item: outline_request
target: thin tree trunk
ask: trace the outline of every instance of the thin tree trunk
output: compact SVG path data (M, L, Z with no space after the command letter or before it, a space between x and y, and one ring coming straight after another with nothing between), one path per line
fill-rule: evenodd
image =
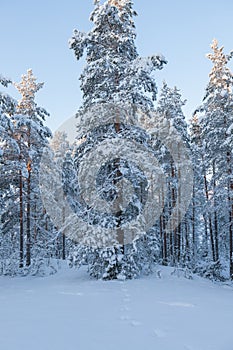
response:
M233 204L230 211L230 216L229 220L230 219L229 232L230 240L229 238L230 250L229 254L230 256L230 279L233 280Z
M24 264L24 235L23 216L23 183L22 172L20 169L19 178L19 186L20 212L20 230L19 241L20 249L19 264L19 268L23 268Z
M160 217L160 231L162 243L162 259L163 265L167 265L167 234L165 228L165 222L164 213L162 213ZM161 201L162 202L161 207L164 208L164 192L162 192L162 196Z
M62 259L65 260L66 258L66 239L65 234L66 233L62 232ZM63 225L65 222L65 207L63 207L62 212L63 210L62 216L63 214Z
M213 184L214 204L214 231L215 249L215 253L216 261L220 260L219 259L219 251L218 234L218 220L216 206L216 196L215 198L216 192L216 182L215 177L216 173L215 168L215 161L213 161L213 177L214 179Z
M212 226L212 221L210 213L208 213L209 230L210 236L211 245L213 261L216 262L215 246L214 241ZM207 178L205 173L204 178L205 194L207 202L208 204L209 198L207 182Z
M161 250L162 264L164 261L164 236L163 227L162 218L162 214L160 217L160 225L159 223L160 229L160 238L162 243L161 246Z
M231 152L227 152L228 173L228 193L229 213L229 255L230 269L229 267L230 273L230 279L233 280L233 184L232 175Z
M162 228L163 232L162 230L163 234L163 265L167 265L167 234L165 230L164 229L164 218L162 215L161 220Z
M215 247L216 257L216 261L220 260L219 259L219 245L218 230L218 219L216 210L215 209L214 216L214 220L215 236Z
M188 228L188 224L186 219L184 225L185 223L185 255L186 259L185 264L187 260L190 261L190 244L189 239ZM195 259L195 257L193 260L194 263Z
M193 186L193 197L192 214L192 238L193 252L192 250L193 260L197 259L196 258L196 231L195 227L196 217L196 210L195 206L196 202L195 190L195 186Z
M177 258L178 262L180 262L181 254L181 249L182 233L181 216L181 193L180 186L178 186L177 200L178 204L178 219L177 236ZM180 165L181 167L180 160L180 146L178 143L178 157L179 161L178 170L178 182L180 182L181 175L180 170Z
M173 250L172 257L173 263L176 263L178 260L178 246L179 244L178 239L179 241L178 234L178 229L176 226L173 230L173 235L174 239L173 240L173 244L174 246L172 250ZM171 205L173 210L176 204L176 197L175 192L174 185L172 182L171 195L171 199L172 203ZM175 170L173 164L171 164L171 174L173 180L175 177Z
M34 207L33 211L34 209L34 219L33 217L34 225L34 236L33 238L35 242L37 238L37 216L36 218L37 208L36 203L35 203Z
M26 238L27 236L26 245L26 266L30 266L31 264L31 174L30 161L28 164L28 170L27 189L27 227Z
M27 179L27 222L26 241L26 266L30 266L31 264L31 169L31 162L30 157L29 157L27 165L28 178ZM28 152L30 151L31 143L31 130L29 126L28 131Z

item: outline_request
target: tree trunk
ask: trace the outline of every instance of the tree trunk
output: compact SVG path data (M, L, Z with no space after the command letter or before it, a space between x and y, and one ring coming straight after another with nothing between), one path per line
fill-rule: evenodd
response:
M167 265L168 256L167 255L167 234L165 230L164 229L164 216L162 215L160 219L161 221L162 236L163 240L162 239L163 251L163 265Z
M192 243L193 247L192 252L194 262L196 258L196 231L195 227L196 217L196 207L195 209L196 201L195 190L195 186L193 186L193 197L192 214Z
M215 249L215 257L217 262L219 259L219 250L218 235L219 237L218 230L218 219L216 205L216 182L215 175L216 177L215 165L215 161L213 161L213 179L214 179L213 183L213 187L214 205L214 231Z
M212 222L211 215L212 214L208 213L209 232L210 236L211 245L213 261L216 262L216 258L215 249L214 239L212 227ZM204 174L204 179L205 193L207 204L209 200L208 188L207 181L207 179L206 174Z
M179 231L178 227L174 227L176 228L173 228L173 237L174 235L173 244L174 244L173 251L173 255L172 257L173 263L177 263L179 259ZM172 183L171 188L171 201L172 211L176 205L176 192L174 187L174 183ZM175 171L173 163L171 165L171 173L172 179L175 179Z
M66 233L62 232L62 259L65 260L66 258L66 239L65 234ZM65 222L65 207L63 207L62 212L63 210L62 216L63 214L63 225Z
M181 248L182 234L181 215L181 190L179 184L178 186L177 198L178 206L178 216L177 214L178 219L177 236L177 258L178 262L180 262L181 254ZM178 157L179 161L178 168L178 182L180 183L181 174L180 169L181 166L180 161L180 146L178 143Z
M160 230L162 245L162 259L163 265L167 266L167 233L165 229L165 222L164 213L162 213L160 217ZM162 192L161 205L162 208L164 208L164 192Z
M190 258L190 246L188 228L188 224L186 219L184 224L185 226L185 261L186 259L185 263L185 265L188 259L188 261L192 260ZM195 264L195 257L193 257L193 264Z
M230 257L230 279L233 280L233 204L231 207L230 214L230 218L229 233L230 239L229 237L230 251L229 253ZM232 191L233 189L233 184L232 186Z
M30 218L31 214L31 175L30 162L28 165L28 170L27 189L27 226L26 239L27 237L26 244L26 266L30 266L31 264L31 216Z
M227 152L228 173L228 193L229 213L229 256L230 266L229 270L230 274L230 279L233 280L233 188L232 171L232 167L231 160L232 162L231 152Z
M19 264L19 268L23 268L24 264L24 235L23 216L23 183L22 172L20 169L19 178L19 186L20 212L20 230L19 241L20 249Z
M28 140L28 157L27 170L28 174L27 183L27 222L26 241L26 266L30 266L31 264L31 169L31 162L29 153L31 145L31 130L29 126L28 131L28 136L27 134Z
M123 195L123 189L119 187L117 195L116 208L117 227L116 232L117 230L117 240L121 247L122 253L124 253L124 232L121 227L122 215L122 208L121 210ZM114 168L116 171L116 179L114 182L116 186L117 184L119 179L122 175L120 169L120 158L117 158L114 162ZM116 133L119 133L121 129L120 127L120 123L121 122L117 121L116 122L114 125Z

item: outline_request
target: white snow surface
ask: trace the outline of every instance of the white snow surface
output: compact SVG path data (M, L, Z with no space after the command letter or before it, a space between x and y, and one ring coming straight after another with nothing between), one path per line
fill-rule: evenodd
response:
M168 268L161 268L161 279L157 274L136 280L128 281L100 281L90 280L85 269L77 270L63 268L55 275L43 278L33 277L12 278L0 277L0 337L2 350L127 350L233 350L233 286L214 283L197 277L192 280L171 275L172 269Z

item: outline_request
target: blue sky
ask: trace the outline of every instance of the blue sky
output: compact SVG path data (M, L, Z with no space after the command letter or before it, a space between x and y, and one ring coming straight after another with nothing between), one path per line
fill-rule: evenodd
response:
M89 15L93 7L93 0L40 0L36 1L28 0L1 0L0 42L1 46L1 64L0 73L18 82L22 74L26 73L28 68L32 68L39 81L45 81L45 86L37 95L37 103L49 111L51 115L47 121L48 126L55 131L60 124L73 115L81 104L81 94L78 78L85 63L83 59L77 62L72 51L68 47L68 40L71 36L74 28L84 31L90 29ZM168 1L148 0L135 0L134 4L139 16L135 19L137 30L137 46L141 57L156 53L161 53L168 59L168 65L155 75L160 88L162 80L166 80L169 86L177 86L181 91L183 98L188 100L184 110L188 120L193 110L201 103L211 67L211 63L204 55L211 51L209 46L213 38L217 38L227 53L233 48L233 27L232 23L233 11L233 0L172 0ZM19 96L12 87L9 91L17 100ZM233 62L229 66L233 71Z

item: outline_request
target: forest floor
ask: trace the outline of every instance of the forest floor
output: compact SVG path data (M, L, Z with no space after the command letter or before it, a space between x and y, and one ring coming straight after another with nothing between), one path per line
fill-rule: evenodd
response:
M108 282L91 280L84 268L78 271L73 269L63 268L55 275L43 278L33 277L10 278L6 277L0 277L0 350L140 350L233 350L233 287L226 284L219 284L197 277L191 280L171 274L172 269L161 267L161 279L157 273L152 276L130 281L112 281Z

